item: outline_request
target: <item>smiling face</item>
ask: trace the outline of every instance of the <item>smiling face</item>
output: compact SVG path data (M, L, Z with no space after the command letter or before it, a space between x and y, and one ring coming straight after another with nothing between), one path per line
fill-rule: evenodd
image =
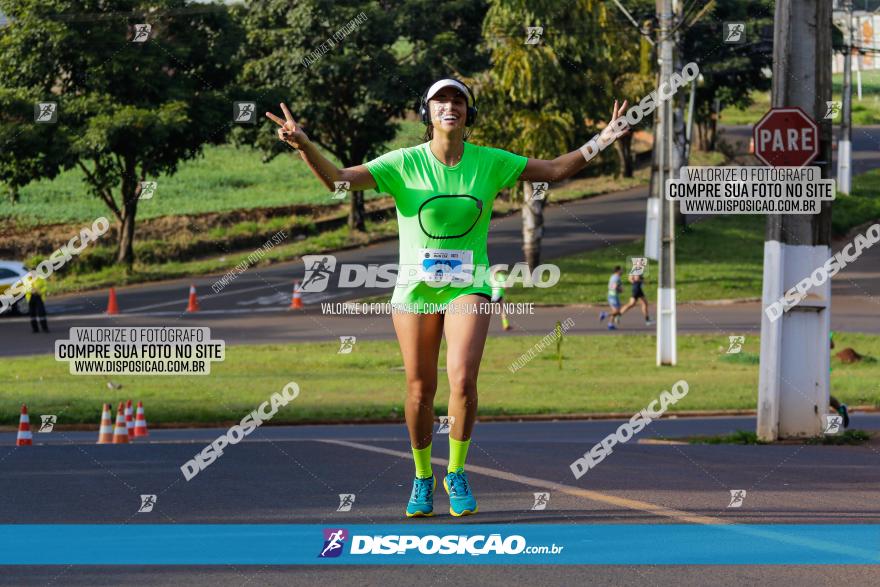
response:
M428 102L431 115L432 124L435 130L439 132L449 133L457 130L463 132L465 126L467 111L467 103L466 96L454 87L450 86L440 89Z

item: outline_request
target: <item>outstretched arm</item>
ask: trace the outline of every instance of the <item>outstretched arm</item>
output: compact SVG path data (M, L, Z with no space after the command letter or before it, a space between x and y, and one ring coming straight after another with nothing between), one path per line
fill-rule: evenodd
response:
M585 167L589 161L598 153L600 149L585 149L585 146L551 160L529 158L525 168L519 178L520 181L547 181L554 182L570 177ZM602 131L594 139L610 145L618 138L626 134L630 131L624 122L616 125L623 124L622 130L615 129L615 122L625 114L627 104L626 100L618 109L618 103L615 99L611 120Z
M376 183L368 169L363 165L340 169L332 162L322 155L305 133L302 128L293 118L285 103L280 103L285 119L284 120L267 111L265 115L280 126L277 130L279 139L296 149L316 177L331 191L335 191L335 182L349 182L349 191L359 191L377 188Z

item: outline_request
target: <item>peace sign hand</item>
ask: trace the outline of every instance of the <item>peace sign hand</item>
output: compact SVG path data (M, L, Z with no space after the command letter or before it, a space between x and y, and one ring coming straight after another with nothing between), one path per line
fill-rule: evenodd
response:
M612 118L602 131L601 136L610 143L623 136L629 133L631 129L625 119L626 109L629 102L625 100L618 108L618 101L615 100L612 113ZM623 127L617 128L615 122L623 117Z
M308 137L297 122L293 118L289 110L285 104L281 102L280 106L285 117L285 121L269 112L264 113L268 117L281 127L277 129L278 139L299 150L306 146L310 142Z

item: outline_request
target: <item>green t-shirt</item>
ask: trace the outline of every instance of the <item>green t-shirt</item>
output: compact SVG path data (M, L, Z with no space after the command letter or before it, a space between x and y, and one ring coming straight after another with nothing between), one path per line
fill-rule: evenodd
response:
M378 191L393 195L397 210L400 248L398 280L391 301L415 312L429 312L459 296L471 293L492 294L488 273L487 237L494 200L499 190L513 186L525 168L528 158L499 149L474 145L465 141L462 159L454 166L447 166L438 161L427 143L387 153L365 164L376 182Z

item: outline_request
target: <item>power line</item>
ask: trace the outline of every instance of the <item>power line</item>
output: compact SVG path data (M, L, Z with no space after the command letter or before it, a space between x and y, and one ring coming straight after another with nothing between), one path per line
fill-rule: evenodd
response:
M613 0L617 6L624 14L641 35L645 37L652 46L654 45L654 41L649 34L642 30L632 16L620 2L619 0Z

